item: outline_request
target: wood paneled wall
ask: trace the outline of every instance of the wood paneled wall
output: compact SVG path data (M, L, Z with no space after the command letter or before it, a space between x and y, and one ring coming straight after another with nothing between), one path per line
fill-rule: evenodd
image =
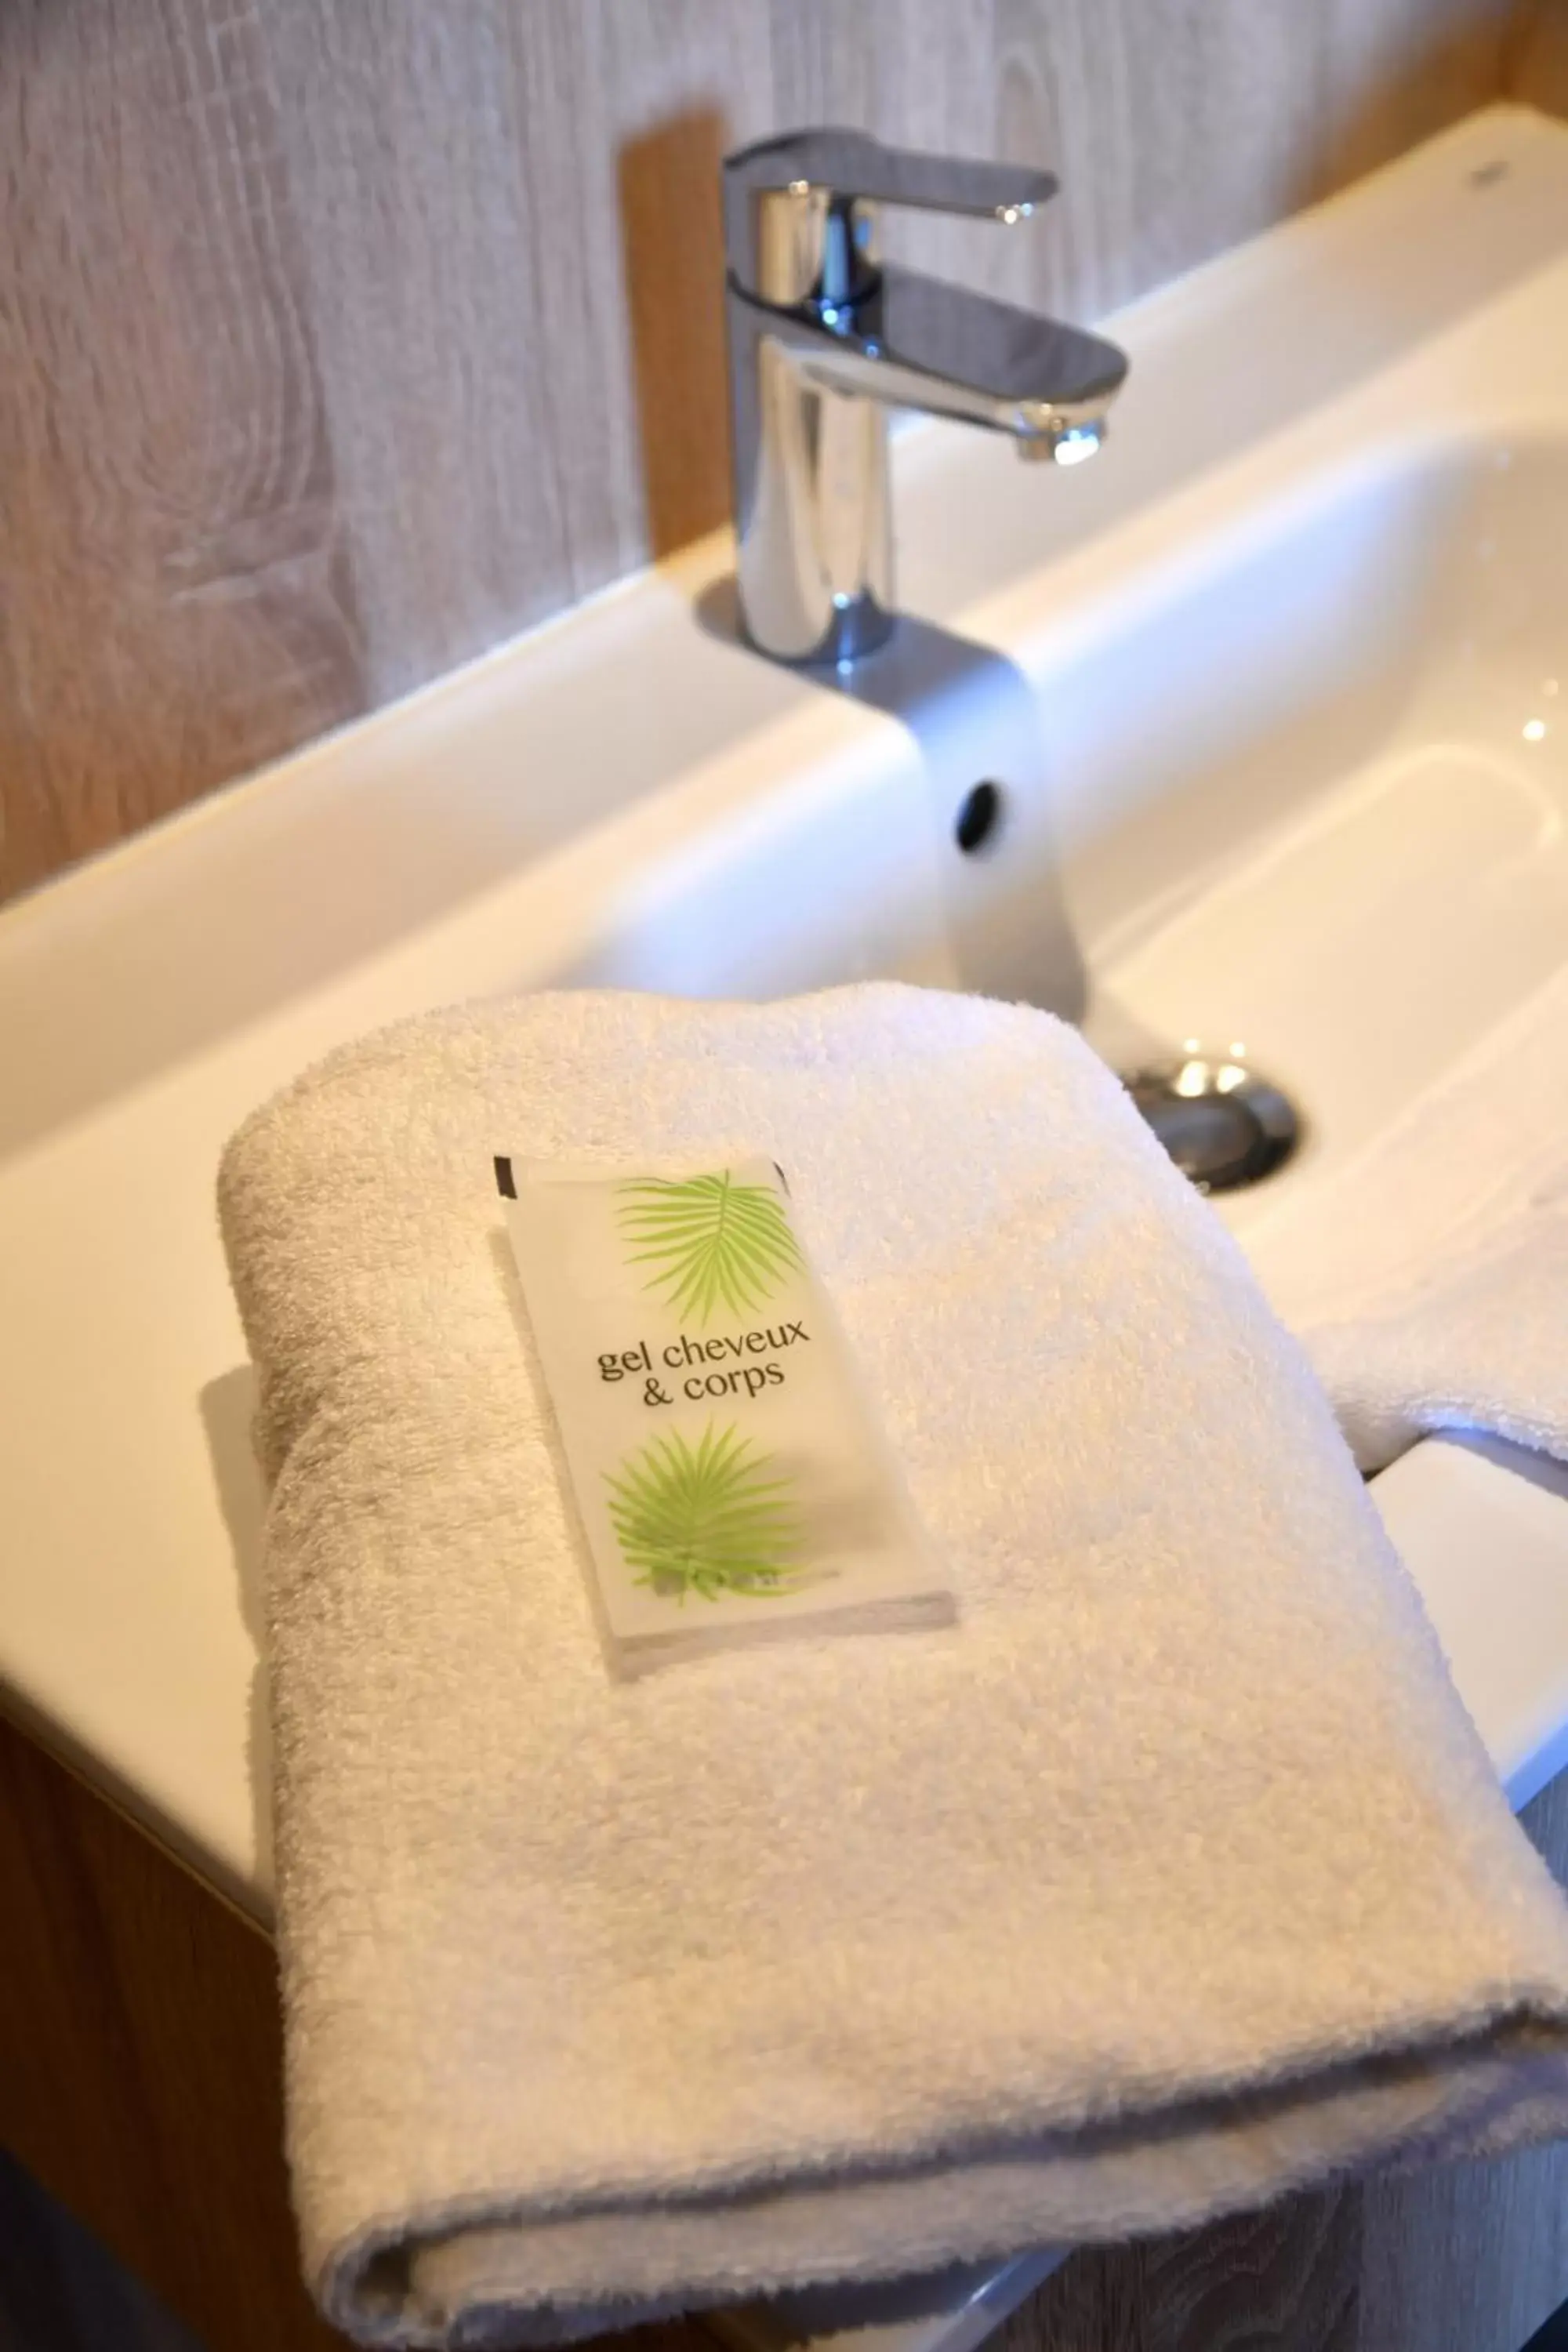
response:
M726 144L790 122L837 118L916 143L1049 162L1066 186L1045 219L1014 234L928 224L917 242L931 264L1090 319L1385 158L1498 93L1510 0L6 0L0 7L0 895L413 685L717 522L727 504L715 165Z
M1505 62L1506 93L1552 114L1568 115L1568 0L1517 0L1514 22Z

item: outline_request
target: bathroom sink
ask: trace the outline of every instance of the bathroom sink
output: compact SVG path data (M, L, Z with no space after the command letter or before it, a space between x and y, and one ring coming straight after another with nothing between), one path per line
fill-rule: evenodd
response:
M850 684L773 668L735 642L726 542L715 540L0 912L0 1461L7 1518L0 1658L5 1703L254 1914L270 1899L256 1577L261 1501L248 1447L251 1387L216 1239L211 1186L221 1142L251 1105L332 1045L401 1014L472 992L569 984L758 996L879 973L1028 998L1070 1016L1122 1068L1194 1039L1244 1050L1298 1105L1305 1139L1274 1176L1215 1202L1268 1276L1273 1228L1568 958L1568 129L1500 108L1110 322L1134 362L1103 457L1068 474L1018 468L1004 442L938 424L898 439L903 630ZM1500 1447L1453 1439L1417 1446L1373 1486L1510 1794L1521 1803L1568 1759L1568 1476ZM898 2315L899 2342L956 2346L1006 2299L970 2283Z
M1560 965L1568 943L1568 655L1556 619L1568 582L1559 520L1568 509L1568 444L1540 434L1500 431L1378 451L1254 525L1268 536L1206 597L1152 622L1171 678L1163 697L1144 692L1103 789L1119 800L1156 790L1163 803L1140 847L1152 887L1132 881L1114 833L1100 837L1078 899L1094 976L1090 1022L1164 1037L1240 1038L1297 1097L1308 1118L1307 1145L1286 1182L1309 1181L1319 1161L1352 1153ZM1244 1232L1276 1195L1253 1191L1226 1206ZM1140 750L1142 725L1165 744L1158 776ZM1222 700L1203 671L1228 666L1237 682ZM1293 666L1289 686L1268 672L1284 656Z

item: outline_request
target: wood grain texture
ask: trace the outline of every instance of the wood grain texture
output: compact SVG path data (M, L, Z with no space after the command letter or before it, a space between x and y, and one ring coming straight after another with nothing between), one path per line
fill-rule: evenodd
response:
M1505 83L1509 95L1558 116L1568 115L1568 0L1517 0L1505 63Z
M1350 2189L1322 2196L1303 2197L1197 2231L1074 2254L997 2338L998 2352L1373 2352L1357 2335L1361 2268L1361 2200ZM1398 2338L1376 2352L1402 2352Z
M362 707L356 624L341 539L317 358L300 298L299 229L289 203L255 16L224 0L11 0L0 15L0 882L9 889L124 833Z
M727 144L773 120L763 0L659 0L645 10L602 0L468 0L456 12L409 0L346 7L341 0L300 0L268 20L293 200L311 226L307 268L373 694L380 700L618 575L647 552L649 513L660 549L712 525L722 511L725 465L716 159ZM636 305L626 299L628 247L640 282Z
M281 2153L280 2062L273 1959L268 1941L3 1719L0 1724L0 2141L216 2352L321 2352L340 2340L315 2318L299 2280Z
M6 0L0 11L0 896L465 657L721 520L728 498L715 161L727 145L789 122L834 118L919 144L1046 162L1061 172L1063 198L1017 234L926 220L896 233L928 266L1089 319L1273 221L1498 93L1504 73L1505 0ZM1538 0L1543 27L1568 0Z
M205 2352L329 2352L345 2341L318 2319L300 2284L281 2146L280 2040L272 1948L264 1937L61 1766L0 1718L0 2142L200 2339ZM606 2352L715 2352L714 2341L691 2324L602 2339ZM59 2352L104 2352L105 2338L64 2333ZM71 2306L68 2277L51 2299L57 2318Z

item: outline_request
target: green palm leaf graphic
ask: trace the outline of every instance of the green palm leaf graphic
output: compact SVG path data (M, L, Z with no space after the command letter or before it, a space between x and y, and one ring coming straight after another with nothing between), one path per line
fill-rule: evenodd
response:
M778 1194L766 1186L736 1184L727 1170L684 1180L633 1181L619 1188L627 1196L618 1213L622 1230L633 1247L627 1263L654 1266L644 1286L663 1292L678 1312L706 1325L719 1305L738 1315L763 1302L803 1262Z
M656 1439L625 1461L618 1475L605 1474L611 1520L633 1580L683 1601L691 1591L710 1601L731 1595L779 1595L795 1589L803 1573L795 1561L802 1535L796 1515L784 1499L794 1484L787 1475L772 1475L773 1459L757 1455L733 1425L717 1433L711 1423L695 1448L678 1432Z

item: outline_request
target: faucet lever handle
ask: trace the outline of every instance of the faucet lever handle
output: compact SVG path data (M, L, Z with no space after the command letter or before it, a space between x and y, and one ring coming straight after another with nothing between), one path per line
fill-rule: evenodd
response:
M889 146L868 133L850 129L823 127L782 134L734 152L724 161L727 184L754 193L817 190L842 201L866 200L999 220L1009 225L1028 215L1058 192L1058 183L1051 173L1016 164L948 156Z
M761 255L758 198L793 198L821 224L811 243L831 247L840 241L822 232L830 220L853 227L858 207L879 203L996 220L1006 226L1026 218L1058 191L1053 173L1020 165L944 156L888 146L868 133L850 129L822 127L782 134L731 153L722 165L729 268L744 288L768 296L800 295L806 289L759 285L760 277L777 278L777 257L770 267ZM785 278L795 278L801 258L797 246L794 266L785 265Z

